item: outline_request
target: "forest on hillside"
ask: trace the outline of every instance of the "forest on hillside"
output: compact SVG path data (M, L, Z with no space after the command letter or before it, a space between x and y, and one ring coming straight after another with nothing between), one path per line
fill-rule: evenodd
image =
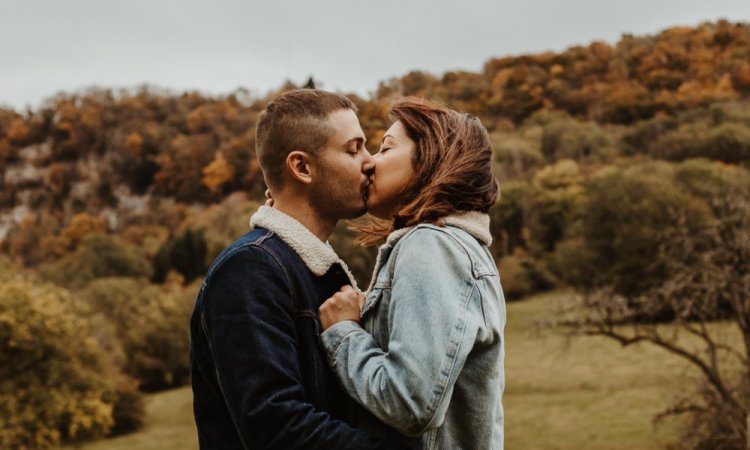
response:
M288 81L276 92L260 97L242 89L217 98L195 92L175 93L145 87L123 91L100 89L56 95L34 111L0 110L0 448L41 448L130 431L143 424L142 393L183 385L188 381L186 325L200 278L219 250L246 231L249 217L263 200L264 183L254 154L254 125L259 113L274 94L298 87ZM371 151L376 149L388 124L387 111L391 101L405 95L426 97L479 116L491 134L502 198L492 210L493 254L500 268L504 290L509 301L554 288L574 288L598 302L605 295L621 300L620 323L661 323L679 320L734 320L750 335L750 305L750 229L750 24L721 21L671 29L649 36L624 35L616 44L597 42L557 52L489 59L481 72L450 72L439 75L416 71L380 83L370 98L353 97ZM740 369L723 400L727 419L707 434L723 433L750 414L750 369ZM374 261L373 249L356 248L344 223L330 240L365 287ZM750 339L740 354L750 355ZM684 298L706 300L700 306Z

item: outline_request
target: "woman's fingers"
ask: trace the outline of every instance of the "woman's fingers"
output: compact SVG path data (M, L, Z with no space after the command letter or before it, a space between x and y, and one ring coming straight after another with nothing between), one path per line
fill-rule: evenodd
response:
M334 324L346 320L353 320L359 323L361 306L363 302L363 296L360 292L356 291L350 286L344 286L341 290L323 303L319 309L319 313L322 327L325 330Z

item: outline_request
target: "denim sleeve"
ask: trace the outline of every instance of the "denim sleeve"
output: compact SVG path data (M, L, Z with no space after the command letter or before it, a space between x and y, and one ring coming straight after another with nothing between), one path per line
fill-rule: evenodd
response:
M373 449L388 448L382 441L333 418L306 401L299 370L294 321L294 303L290 293L290 286L282 268L275 258L265 250L253 246L235 254L216 271L209 280L203 330L210 344L222 395L226 403L245 448L282 449Z
M341 322L327 329L322 336L322 342L328 352L330 363L348 394L385 423L405 434L415 436L440 426L443 422L456 380L472 348L483 319L471 302L475 285L469 258L462 246L446 233L433 229L419 229L402 239L390 258L396 258L391 287L391 296L388 318L390 332L387 349L381 349L367 332L354 322Z

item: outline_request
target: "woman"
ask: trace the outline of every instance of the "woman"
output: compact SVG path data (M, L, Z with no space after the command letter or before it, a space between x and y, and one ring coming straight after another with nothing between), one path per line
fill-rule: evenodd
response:
M478 119L423 100L406 98L391 107L391 118L395 121L383 138L370 179L367 202L369 214L386 221L363 227L362 241L368 245L386 238L379 251L374 274L366 297L347 287L321 305L322 342L332 367L345 390L369 412L356 425L372 431L395 434L394 428L418 449L501 449L503 445L503 412L502 408L505 306L497 269L488 250L490 240L488 211L498 198L498 186L491 170L492 149L487 132Z

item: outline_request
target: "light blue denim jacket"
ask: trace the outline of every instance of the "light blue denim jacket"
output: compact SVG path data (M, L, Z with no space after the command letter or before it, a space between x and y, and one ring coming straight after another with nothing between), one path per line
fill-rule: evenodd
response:
M347 393L372 414L361 418L357 426L373 431L395 433L384 424L412 438L417 449L464 449L483 450L503 448L503 411L501 400L504 384L504 326L506 318L505 302L496 267L487 247L490 243L489 218L483 214L471 212L446 218L444 228L426 224L395 231L380 248L373 278L362 311L362 327L354 321L341 322L327 329L321 336L330 364Z

